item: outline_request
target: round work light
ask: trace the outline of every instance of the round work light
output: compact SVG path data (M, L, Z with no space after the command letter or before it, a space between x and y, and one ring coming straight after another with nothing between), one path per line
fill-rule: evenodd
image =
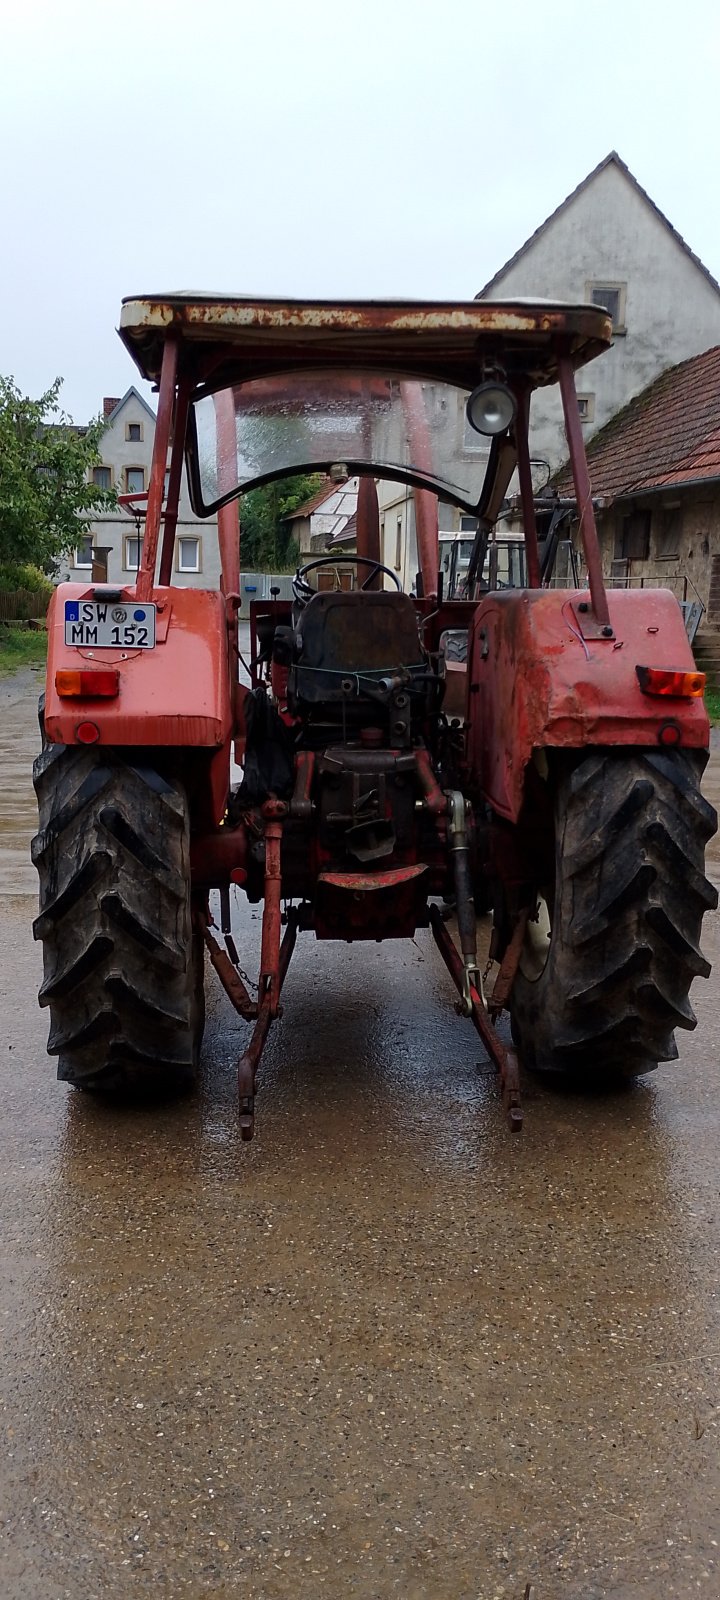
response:
M501 382L489 380L476 387L467 400L466 409L468 420L473 429L480 434L493 436L504 432L514 420L517 408L515 399L510 389Z

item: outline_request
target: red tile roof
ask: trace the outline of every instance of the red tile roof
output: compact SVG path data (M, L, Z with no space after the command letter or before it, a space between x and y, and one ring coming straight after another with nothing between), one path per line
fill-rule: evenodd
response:
M342 486L327 477L322 486L313 496L286 516L283 520L288 521L306 517L319 508L330 495L337 492Z
M667 370L631 402L588 442L587 453L593 494L610 501L656 489L720 478L720 345ZM572 478L566 465L555 481L559 494L573 493Z

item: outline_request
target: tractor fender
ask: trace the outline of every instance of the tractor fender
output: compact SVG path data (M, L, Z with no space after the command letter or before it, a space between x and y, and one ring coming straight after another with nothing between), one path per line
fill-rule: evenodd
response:
M65 642L65 601L92 599L99 586L67 582L56 589L48 613L48 655L44 725L47 741L72 746L84 741L77 731L87 733L87 724L94 725L98 746L179 747L211 753L212 811L217 820L223 814L227 793L234 707L225 597L220 592L180 587L156 587L151 598L156 607L156 647L130 650L73 646ZM60 696L57 686L57 672L94 670L114 667L118 676L117 693L106 699L88 695ZM132 586L120 586L124 605L135 598Z
M670 590L611 590L608 595L612 636L603 638L590 609L588 592L561 590L496 591L480 601L471 624L468 672L467 760L470 789L481 794L498 814L516 822L522 806L526 769L534 751L549 747L580 748L587 746L655 746L673 738L684 748L708 748L709 722L702 699L650 695L642 691L635 667L644 666L694 673L696 669L680 606ZM668 736L669 723L678 730Z

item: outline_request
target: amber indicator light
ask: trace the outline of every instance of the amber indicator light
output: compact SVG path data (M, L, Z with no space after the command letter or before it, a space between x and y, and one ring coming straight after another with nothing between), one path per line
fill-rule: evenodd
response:
M106 698L117 696L119 691L119 671L112 669L90 669L86 670L58 670L55 675L55 685L58 695L63 698L102 697Z
M636 665L636 672L641 690L647 694L659 696L690 698L702 697L705 688L706 674L699 672L684 672Z

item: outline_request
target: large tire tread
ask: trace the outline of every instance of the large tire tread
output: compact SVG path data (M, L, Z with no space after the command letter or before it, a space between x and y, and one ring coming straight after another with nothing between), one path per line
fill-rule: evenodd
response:
M31 851L40 879L40 909L33 932L44 944L44 978L39 998L50 1010L49 1052L58 1056L58 1078L77 1086L106 1093L169 1092L190 1087L195 1076L203 1016L202 942L193 934L191 919L188 806L183 787L132 756L47 744L35 762L33 776L38 799L40 826Z
M619 750L591 752L556 764L556 877L548 958L543 971L534 979L519 969L512 997L513 1032L528 1067L588 1079L614 1074L637 1075L678 1056L674 1030L697 1025L688 994L694 978L710 974L699 944L703 913L717 905L717 892L704 874L704 846L717 828L716 812L699 791L705 758L702 752Z

